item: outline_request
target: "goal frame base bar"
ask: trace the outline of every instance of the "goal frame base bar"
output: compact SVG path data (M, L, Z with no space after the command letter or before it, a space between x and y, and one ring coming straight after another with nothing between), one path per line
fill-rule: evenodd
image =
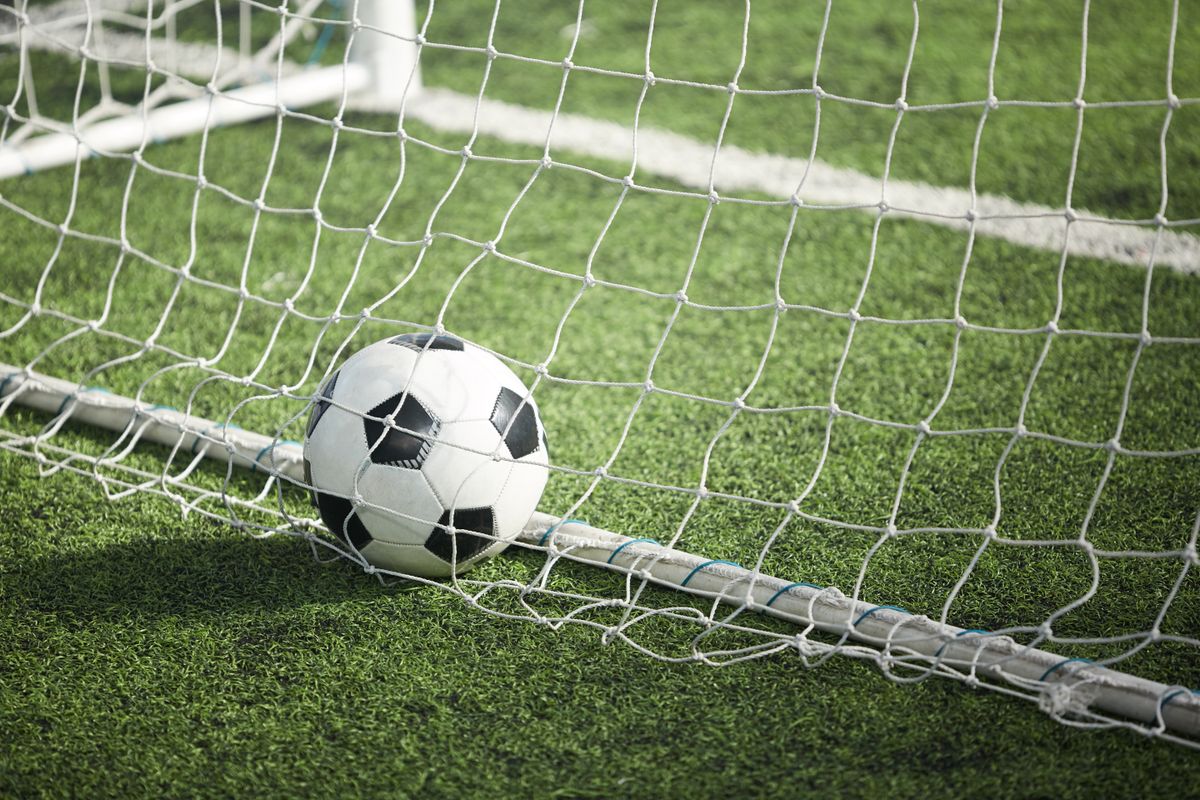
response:
M368 88L371 77L366 68L356 64L307 70L274 80L223 91L210 91L203 96L132 113L95 123L79 129L49 132L12 147L0 147L0 180L73 163L95 156L121 157L136 160L146 145L195 134L214 128L242 123L286 113L290 109L340 99Z
M627 575L630 581L641 581L712 600L711 611L696 622L711 630L743 612L757 612L785 620L805 628L794 640L802 655L810 645L805 636L814 629L840 637L839 644L851 639L880 650L874 660L886 671L898 667L929 674L947 671L971 684L984 679L1005 683L1022 693L1037 693L1044 709L1089 724L1106 724L1108 713L1142 723L1138 730L1163 735L1185 744L1200 747L1200 694L1181 685L1170 686L1078 659L1070 659L1019 642L1002 634L964 629L892 606L872 604L831 587L788 581L737 565L662 546L650 539L631 537L551 514L536 512L517 539L518 546ZM31 369L0 363L0 418L14 403L52 415L54 421L37 436L11 437L2 446L7 451L36 457L38 445L69 421L127 434L131 445L143 440L197 453L201 457L240 467L261 470L304 489L302 445L36 372ZM87 457L103 467L106 460ZM406 576L369 569L382 575ZM620 634L620 624L608 632Z

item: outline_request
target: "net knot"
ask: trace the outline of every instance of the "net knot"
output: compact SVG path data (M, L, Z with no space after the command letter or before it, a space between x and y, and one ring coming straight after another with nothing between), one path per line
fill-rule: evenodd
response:
M1086 711L1099 694L1099 687L1092 681L1085 679L1071 683L1063 682L1044 685L1038 697L1039 708L1052 716L1058 717L1079 714Z
M803 634L797 634L794 640L794 645L801 657L806 658L812 657L818 655L821 650Z

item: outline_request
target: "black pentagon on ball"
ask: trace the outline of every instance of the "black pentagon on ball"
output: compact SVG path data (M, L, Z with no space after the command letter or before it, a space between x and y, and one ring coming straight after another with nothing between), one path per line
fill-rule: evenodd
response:
M306 429L306 436L311 436L317 424L330 405L330 401L332 397L339 373L335 372L321 389L318 394L318 398L315 402Z
M440 421L410 393L401 392L387 399L371 409L363 420L364 432L371 459L373 463L419 470L432 447L440 429ZM389 427L381 419L392 414L395 427Z
M497 541L494 535L494 515L491 508L470 508L445 511L439 520L438 525L430 535L424 545L427 550L444 561L450 563L467 561ZM451 534L447 529L452 524L457 533Z
M390 343L399 345L416 351L433 350L464 351L464 345L462 341L452 336L427 333L415 333L397 336L390 340Z
M359 517L353 513L353 507L350 500L332 495L313 491L314 499L322 520L330 531L340 538L347 540L359 551L372 541L371 535Z
M540 440L536 415L532 402L528 401L524 402L522 396L504 386L497 399L491 417L492 424L503 437L510 453L515 460L538 450Z

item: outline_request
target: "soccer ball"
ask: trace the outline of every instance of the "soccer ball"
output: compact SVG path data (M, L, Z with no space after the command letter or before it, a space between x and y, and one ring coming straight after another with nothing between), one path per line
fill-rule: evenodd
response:
M308 420L304 449L305 478L323 523L373 565L395 572L426 577L443 577L458 574L507 547L533 514L548 477L546 439L535 403L518 377L492 354L448 335L407 334L377 342L353 354L320 388Z

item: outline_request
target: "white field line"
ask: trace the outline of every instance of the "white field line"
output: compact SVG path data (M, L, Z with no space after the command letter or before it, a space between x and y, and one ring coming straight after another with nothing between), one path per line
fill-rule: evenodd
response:
M813 160L752 152L725 144L717 160L714 185L717 193L754 192L785 200L796 194L806 205L856 207L873 212L885 201L892 214L966 231L971 201L969 190L890 179L885 196L880 178ZM575 114L559 114L439 89L428 89L408 101L407 115L446 132L471 132L478 123L478 132L507 142L543 147L552 123L551 152L570 151L632 164L634 128ZM1065 209L1015 201L1000 195L979 194L974 207L977 233L1038 249L1062 252L1067 223ZM637 168L707 193L714 145L684 136L643 126L637 129ZM1077 209L1067 249L1069 254L1145 266L1158 231L1153 226L1122 223ZM1193 274L1200 272L1200 237L1163 229L1154 264Z
M882 179L852 170L834 167L821 161L754 152L726 144L717 157L713 186L718 193L755 192L786 201L794 195L808 205L856 208L872 211L886 201L890 214L966 231L972 198L966 189L890 179L884 196ZM577 114L558 113L437 89L427 89L409 98L406 114L441 131L468 133L474 131L512 143L544 147L549 131L551 151L575 152L624 163L633 163L634 128ZM1154 241L1160 235L1154 264L1191 274L1200 273L1200 237L1171 230L1107 219L1077 208L1067 253L1145 267ZM1067 225L1065 209L1019 202L998 195L978 194L974 206L976 233L1051 252L1062 252ZM685 186L708 192L714 145L667 131L641 126L636 137L639 169L673 180ZM204 76L215 64L219 49L211 45L170 43L152 39L152 59L185 75ZM145 36L106 29L96 55L140 64L145 62ZM31 47L65 50L62 37L71 28L48 25L55 33L25 37ZM366 110L395 111L396 101L362 96L352 105ZM221 64L238 64L237 54L222 51ZM53 17L83 4L58 3ZM103 5L121 9L132 4L127 0L109 0Z
M190 79L207 80L216 75L218 65L227 70L242 63L243 59L236 50L228 47L219 48L202 43L172 41L159 37L151 37L149 44L149 60L147 60L147 40L144 34L106 30L101 36L97 36L89 45L89 56L97 61L118 65L122 68L148 68L152 62L158 68ZM30 35L27 40L29 49L78 55L83 42L81 34L77 40L45 35ZM285 75L295 73L300 68L286 61Z
M86 21L90 4L93 21L93 30L88 44L89 58L127 68L148 68L152 62L158 68L183 77L203 81L214 78L220 65L222 73L248 60L235 49L202 42L191 42L168 38L160 23L149 32L149 62L147 58L147 33L116 25L113 20L128 24L136 21L145 26L132 12L146 4L139 0L62 0L51 5L30 7L27 12L29 23L19 26L16 14L0 11L0 47L17 47L21 39L19 32L23 27L25 44L31 50L59 52L78 57L87 37ZM284 60L283 75L294 74L302 69L301 65ZM272 60L261 78L269 79L274 76L275 64ZM186 6L197 5L200 0L190 0Z

